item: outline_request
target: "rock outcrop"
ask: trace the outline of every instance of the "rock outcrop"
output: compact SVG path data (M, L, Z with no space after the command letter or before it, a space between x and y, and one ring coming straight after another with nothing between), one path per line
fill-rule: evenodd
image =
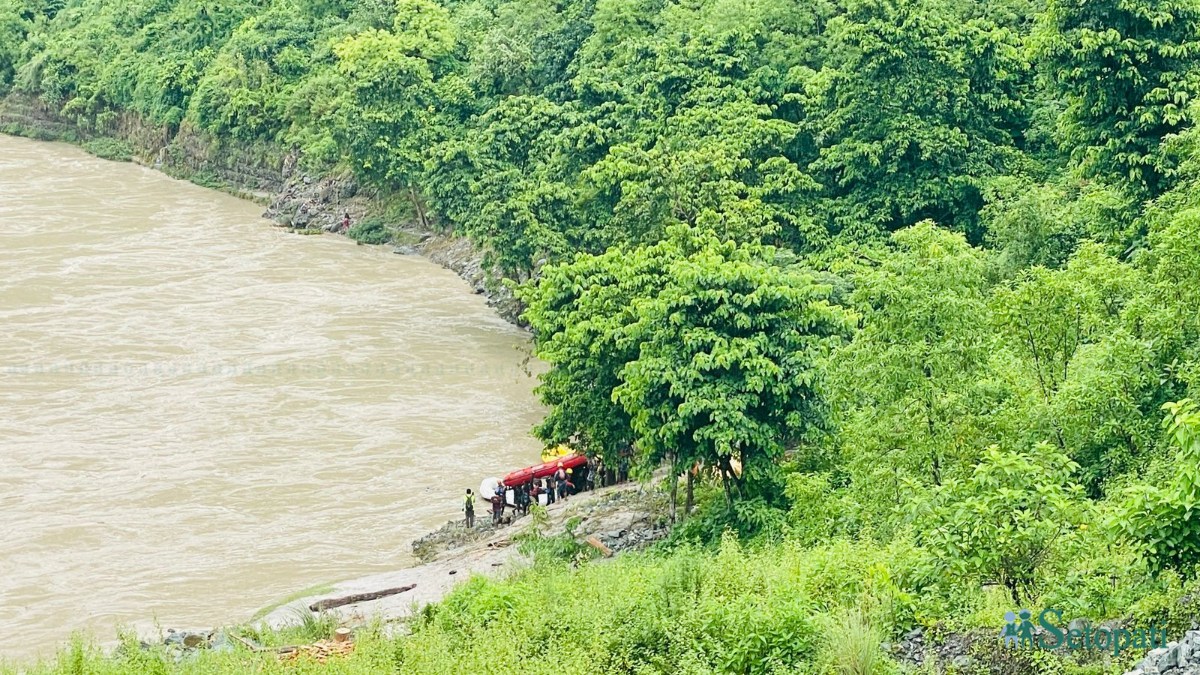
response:
M1160 647L1149 651L1136 668L1125 675L1200 675L1200 630L1189 630L1181 640L1170 642L1164 647Z

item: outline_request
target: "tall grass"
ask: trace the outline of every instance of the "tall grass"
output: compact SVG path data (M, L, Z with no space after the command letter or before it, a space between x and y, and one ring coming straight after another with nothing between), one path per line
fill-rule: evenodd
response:
M888 675L896 671L896 667L883 653L881 645L886 638L883 632L870 623L864 612L859 608L851 608L842 612L830 622L825 649L826 661L836 675Z

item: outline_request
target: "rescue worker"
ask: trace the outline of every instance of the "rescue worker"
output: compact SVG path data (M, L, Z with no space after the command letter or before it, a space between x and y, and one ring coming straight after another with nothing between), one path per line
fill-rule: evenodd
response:
M466 528L473 528L474 524L474 510L475 496L469 487L466 491L466 495L463 509L465 513Z

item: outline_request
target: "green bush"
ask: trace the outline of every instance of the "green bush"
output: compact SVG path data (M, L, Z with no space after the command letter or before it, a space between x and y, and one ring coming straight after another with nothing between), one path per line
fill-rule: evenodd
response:
M1126 534L1145 545L1152 566L1157 570L1172 568L1191 574L1200 562L1200 415L1194 402L1186 400L1164 406L1170 414L1163 424L1173 433L1180 450L1172 467L1176 477L1169 486L1162 488L1147 484L1127 489L1122 517L1116 521Z
M117 161L132 161L133 155L133 150L129 144L121 140L107 137L100 137L85 142L82 147L88 152L102 158Z
M1077 465L1049 444L1040 443L1030 452L1004 451L996 447L989 448L969 479L951 481L934 489L928 498L914 505L914 524L919 540L929 551L929 563L951 583L997 582L1007 588L1015 602L1031 599L1039 568L1050 555L1057 540L1082 522L1086 506L1081 487L1069 480Z
M351 226L347 233L348 237L362 244L385 244L392 240L392 236L389 230L381 219L369 218Z
M835 675L886 675L897 670L896 666L883 653L881 644L885 639L884 633L872 625L862 611L856 608L845 611L831 621L826 633L827 639L824 649L824 659Z

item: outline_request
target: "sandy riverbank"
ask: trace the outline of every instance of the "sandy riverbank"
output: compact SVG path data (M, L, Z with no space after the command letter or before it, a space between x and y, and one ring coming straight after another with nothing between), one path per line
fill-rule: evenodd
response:
M360 625L377 618L389 624L399 625L425 605L439 601L458 585L479 574L498 576L519 570L531 563L521 552L512 538L530 526L530 518L524 518L498 530L482 529L472 535L463 531L461 524L444 527L432 537L423 538L425 562L415 566L334 583L315 593L290 600L267 611L257 622L276 629L301 622L304 616L312 614L310 607L322 601L413 585L411 590L368 601L350 604L328 610L345 626ZM635 483L626 483L575 496L547 507L548 520L540 532L547 537L563 533L571 521L575 537L581 541L592 535L618 553L643 547L665 535L663 497Z

